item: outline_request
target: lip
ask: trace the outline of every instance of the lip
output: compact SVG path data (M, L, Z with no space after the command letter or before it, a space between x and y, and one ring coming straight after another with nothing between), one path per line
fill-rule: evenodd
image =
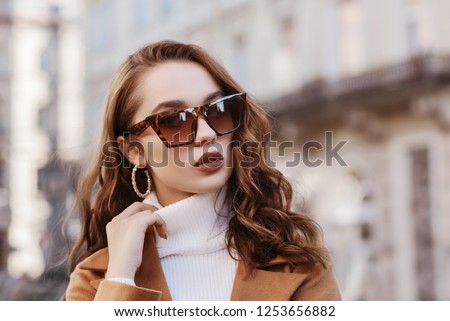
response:
M224 162L224 158L222 154L218 152L208 152L203 154L195 164L194 167L195 167L202 171L208 172L215 171L219 169L223 166Z

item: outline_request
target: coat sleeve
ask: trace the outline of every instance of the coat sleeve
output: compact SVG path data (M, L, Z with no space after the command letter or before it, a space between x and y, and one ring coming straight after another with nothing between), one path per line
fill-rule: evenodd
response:
M331 266L325 269L322 265L316 264L300 287L297 289L292 297L292 300L297 301L338 301L342 300L339 289L332 270Z
M81 268L77 266L70 276L70 280L65 295L66 300L71 301L140 301L144 300L149 301L156 301L161 299L161 292L136 286L133 286L118 282L103 279L104 273Z

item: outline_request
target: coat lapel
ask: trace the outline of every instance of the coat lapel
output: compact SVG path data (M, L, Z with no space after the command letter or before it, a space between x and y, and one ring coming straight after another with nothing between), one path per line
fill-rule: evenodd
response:
M278 258L265 265L252 270L250 274L247 273L243 263L239 262L232 291L231 298L232 301L289 301L295 292L305 280L306 274L290 273L288 271L280 272L284 270L289 269L289 265L283 260Z
M157 290L162 292L161 300L166 301L171 301L172 299L165 276L160 262L160 258L158 252L157 253L155 234L153 233L147 233L147 237L145 238L142 263L139 269L137 270L135 279L136 285Z

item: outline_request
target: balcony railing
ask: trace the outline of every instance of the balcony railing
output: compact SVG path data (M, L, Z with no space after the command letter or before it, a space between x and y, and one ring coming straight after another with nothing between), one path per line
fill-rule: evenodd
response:
M369 92L382 92L387 90L391 91L397 88L410 84L424 82L450 82L450 56L444 56L422 55L424 56L415 57L403 63L366 72L362 74L346 78L333 82L329 82L323 79L319 79L304 86L298 91L280 98L269 103L274 107L271 111L274 115L287 113L315 107L332 101L336 101L344 97L352 96L359 97Z

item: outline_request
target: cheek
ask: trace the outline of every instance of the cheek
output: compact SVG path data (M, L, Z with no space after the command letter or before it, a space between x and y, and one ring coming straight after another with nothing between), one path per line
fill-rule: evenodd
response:
M149 146L146 150L147 162L154 172L165 175L175 173L179 173L187 168L192 167L195 162L195 156L192 148L183 147L183 146L175 148L167 148L162 143L154 142L148 145Z
M147 163L152 167L162 166L168 163L167 156L167 149L161 141L156 137L152 137L151 139L147 139L143 144Z
M212 150L216 150L223 154L226 161L226 167L233 167L232 153L233 153L231 141L233 136L229 135L225 136L219 136L215 143L205 145L204 147L199 147L199 150L190 146L182 146L174 148L166 148L164 144L156 137L156 139L147 140L146 145L144 146L147 162L157 175L167 175L172 176L181 174L193 167L197 159L204 153Z
M168 150L168 160L169 166L173 168L174 169L180 168L181 169L191 167L195 164L195 158L194 149L188 146L182 146L174 148Z
M232 164L233 160L232 155L234 151L233 152L232 145L232 135L225 135L227 136L223 136L218 139L218 143L220 144L222 150L221 151L225 158L226 163L227 167L232 167L233 163Z
M176 186L185 184L193 181L192 172L189 167L190 167L188 159L188 152L183 152L178 148L172 148L170 149L166 149L154 156L155 159L158 158L158 162L154 161L153 166L151 166L152 172L157 179L164 184L171 186Z

